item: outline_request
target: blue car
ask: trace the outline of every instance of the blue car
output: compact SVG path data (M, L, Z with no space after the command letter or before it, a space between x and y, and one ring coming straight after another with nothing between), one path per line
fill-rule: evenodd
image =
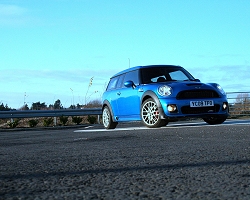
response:
M102 97L102 114L103 124L106 129L114 129L119 122L134 121L142 121L144 125L150 128L165 126L170 122L185 118L201 118L209 124L221 124L228 118L228 101L225 93L219 84L215 83L201 83L199 79L195 79L190 73L181 66L169 65L151 65L149 66L139 66L127 69L118 73L111 77L108 85Z

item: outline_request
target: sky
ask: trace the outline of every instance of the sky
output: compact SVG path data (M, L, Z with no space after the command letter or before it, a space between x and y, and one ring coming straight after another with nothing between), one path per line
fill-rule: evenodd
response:
M0 103L17 109L27 103L29 107L35 102L44 102L48 105L59 99L64 107L68 107L72 104L84 104L96 99L100 99L111 76L124 69L135 66L157 64L168 64L179 65L185 68L195 77L206 83L216 82L220 84L226 92L250 92L250 0L244 0L161 0L47 0L0 0ZM90 80L93 76L92 84L89 88Z

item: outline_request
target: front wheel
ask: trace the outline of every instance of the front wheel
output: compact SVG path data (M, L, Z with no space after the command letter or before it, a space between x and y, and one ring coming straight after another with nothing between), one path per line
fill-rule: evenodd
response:
M160 118L160 112L158 107L155 101L151 98L145 100L142 105L141 110L141 117L143 124L150 128L154 128L164 126L168 124L168 121L161 119Z
M107 106L105 106L102 113L102 118L103 124L106 129L115 129L118 123L113 121L112 118L110 110Z
M207 118L203 118L203 120L207 123L211 125L220 124L221 124L228 118L226 117L209 117Z

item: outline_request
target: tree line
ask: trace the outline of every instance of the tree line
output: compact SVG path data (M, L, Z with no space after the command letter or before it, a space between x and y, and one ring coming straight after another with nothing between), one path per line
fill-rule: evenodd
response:
M71 105L67 108L62 106L61 102L59 99L55 101L54 104L50 104L48 105L44 102L40 102L40 101L32 103L31 107L30 107L26 104L19 109L22 110L49 110L66 109L75 109L88 108L92 108L97 107L95 108L101 107L101 101L99 100L95 100L91 101L85 105L80 104L78 103L75 105ZM6 111L15 110L17 109L13 109L6 104L5 106L2 102L0 105L0 111Z

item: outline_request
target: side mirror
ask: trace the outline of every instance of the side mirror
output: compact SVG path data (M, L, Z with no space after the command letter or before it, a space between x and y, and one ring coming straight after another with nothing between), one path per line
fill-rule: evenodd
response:
M136 87L133 81L126 81L124 84L124 86L128 88L132 87L134 89Z

